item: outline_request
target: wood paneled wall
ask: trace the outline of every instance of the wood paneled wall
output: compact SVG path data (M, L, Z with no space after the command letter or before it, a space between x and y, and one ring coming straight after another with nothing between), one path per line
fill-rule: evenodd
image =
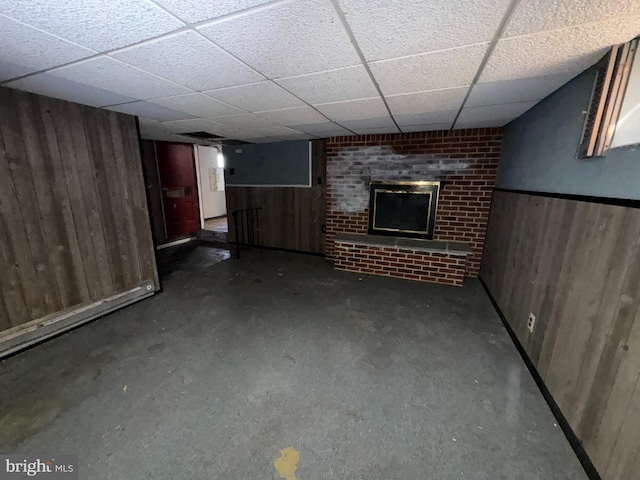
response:
M635 208L501 191L494 192L481 272L481 276L602 478L606 480L630 480L638 477L640 469L640 209ZM530 311L537 315L533 334L526 327Z
M151 140L141 140L143 167L147 193L149 201L153 232L157 245L162 245L170 241L166 234L164 216L162 202L162 194L157 162L156 155L155 141Z
M226 198L229 223L229 241L235 240L232 211L250 208L262 208L260 215L260 238L264 246L307 252L324 253L324 234L322 230L325 216L326 148L326 140L317 140L312 142L312 188L282 187L226 187Z
M0 272L0 330L5 330L73 307L95 302L149 282L159 286L147 209L135 117L0 87Z

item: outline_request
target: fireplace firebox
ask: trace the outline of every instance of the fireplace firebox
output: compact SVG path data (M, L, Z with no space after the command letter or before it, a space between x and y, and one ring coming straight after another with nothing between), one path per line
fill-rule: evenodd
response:
M412 238L433 239L436 211L440 186L440 182L428 181L402 181L382 182L376 181L370 183L369 224L369 234L376 235L387 235Z

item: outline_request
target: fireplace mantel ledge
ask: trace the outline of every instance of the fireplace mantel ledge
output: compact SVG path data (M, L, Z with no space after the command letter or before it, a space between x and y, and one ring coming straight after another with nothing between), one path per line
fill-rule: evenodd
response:
M344 243L403 249L418 251L434 252L452 255L464 256L472 254L472 250L469 245L461 242L414 239L402 237L373 235L342 233L338 233L334 238L334 243Z

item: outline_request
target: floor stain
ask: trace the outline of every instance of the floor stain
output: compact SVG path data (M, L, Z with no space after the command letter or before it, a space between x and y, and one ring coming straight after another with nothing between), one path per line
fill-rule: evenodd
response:
M286 480L296 480L295 472L299 461L299 453L294 447L286 447L280 451L280 456L274 460L274 466L280 477Z
M50 424L65 410L67 403L65 398L56 394L50 394L46 398L32 399L23 398L15 400L15 403L3 409L6 413L0 416L0 447L4 449L18 445L25 440L43 430Z

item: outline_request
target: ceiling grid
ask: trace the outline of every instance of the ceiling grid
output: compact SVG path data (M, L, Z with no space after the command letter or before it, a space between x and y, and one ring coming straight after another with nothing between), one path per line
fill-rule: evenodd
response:
M610 46L630 40L640 33L640 2L629 0L418 0L403 2L383 0L223 0L205 3L195 0L38 0L0 4L0 27L6 35L0 57L0 85L139 116L144 137L160 139L185 139L177 135L199 126L217 135L258 142L357 134L402 132L505 125L598 60Z

